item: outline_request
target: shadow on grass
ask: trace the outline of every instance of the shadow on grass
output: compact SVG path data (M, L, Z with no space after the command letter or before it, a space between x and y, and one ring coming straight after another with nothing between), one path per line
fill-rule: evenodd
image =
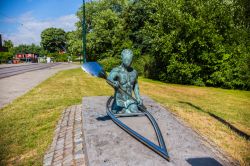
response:
M189 102L178 101L180 102L178 103L186 104L202 112L206 113L215 119L222 123L228 127L238 135L245 138L245 139L250 140L250 136L246 133L240 130L225 120L220 117L219 117L216 115L207 111L206 111L199 107Z

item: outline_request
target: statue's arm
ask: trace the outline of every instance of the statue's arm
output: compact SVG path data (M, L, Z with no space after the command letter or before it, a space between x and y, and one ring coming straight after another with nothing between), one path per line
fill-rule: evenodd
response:
M119 86L118 79L118 74L119 74L117 69L115 68L113 69L112 70L107 78L107 79L113 83L116 87Z
M137 79L139 78L137 78L134 86L134 90L133 88L135 96L139 104L142 105L143 103L140 95L139 88L138 80Z

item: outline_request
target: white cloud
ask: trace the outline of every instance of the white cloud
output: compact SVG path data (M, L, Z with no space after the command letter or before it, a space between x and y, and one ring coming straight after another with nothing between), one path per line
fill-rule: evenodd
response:
M8 23L15 23L17 21L16 18L12 18L8 17L9 18L6 18L2 20L0 20L1 22Z
M75 24L78 20L78 18L73 14L63 16L55 19L39 20L33 17L32 15L32 11L20 15L22 16L16 19L20 21L17 21L20 23L16 32L7 34L6 33L3 37L8 40L9 39L15 44L13 45L26 44L30 44L34 43L38 45L40 44L40 35L43 30L50 27L61 28L65 30L66 31L71 31L76 29Z

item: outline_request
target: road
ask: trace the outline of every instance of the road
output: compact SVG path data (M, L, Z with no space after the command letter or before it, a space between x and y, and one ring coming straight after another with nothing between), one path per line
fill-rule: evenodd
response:
M51 64L37 64L19 65L15 66L13 65L0 67L0 108L4 107L6 105L27 92L40 83L53 75L59 71L64 70L76 68L80 67L80 65L71 64L65 63L53 63Z
M8 77L15 75L21 74L27 72L37 70L53 67L60 64L61 63L50 63L46 64L40 63L33 63L35 64L20 65L16 66L14 65L2 67L0 67L0 79Z

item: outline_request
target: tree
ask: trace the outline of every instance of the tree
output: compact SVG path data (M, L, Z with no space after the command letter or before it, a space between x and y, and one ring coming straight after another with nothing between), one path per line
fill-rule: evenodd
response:
M41 44L44 49L52 53L57 52L63 50L65 50L66 44L66 35L65 31L59 28L48 28L43 31L42 30L41 37Z
M67 32L66 39L67 37L67 48L68 52L72 55L78 55L82 53L82 41L77 34L76 31L71 31L73 32Z
M2 63L6 63L10 60L12 60L13 54L10 52L0 52L0 65Z
M14 46L12 41L10 40L4 40L4 42L3 46L8 48L9 49L13 48Z
M167 82L186 84L204 85L231 88L250 89L250 85L246 82L247 64L247 59L250 55L248 50L249 46L249 35L246 23L239 18L243 18L242 11L244 8L233 1L224 1L210 0L201 3L199 0L189 1L180 0L175 2L168 0L152 0L149 4L147 0L135 2L128 13L129 16L126 22L132 29L133 42L141 48L141 53L151 55L151 61L148 65L149 74L146 76L156 79ZM131 21L134 25L129 25ZM143 13L143 16L137 16Z
M13 54L14 54L13 47L14 46L12 41L10 40L4 40L3 46L8 48L8 52L0 52L0 63L6 63L11 60L12 60Z
M88 60L101 60L106 57L116 57L120 56L121 50L131 43L126 39L128 39L126 31L124 29L124 20L121 16L122 12L124 8L127 4L126 0L120 1L122 0L105 0L101 1L95 1L86 4L86 11L87 33L87 50ZM77 12L77 16L80 20L77 24L77 34L82 35L82 8ZM81 35L80 38L81 40Z
M40 54L42 50L42 49L41 47L34 44L29 45L23 44L22 43L21 45L14 47L14 53L16 54L20 53L22 54L29 53Z
M167 82L183 84L190 84L202 86L211 86L229 88L246 89L250 89L250 46L249 1L245 0L233 1L227 1L209 0L202 2L199 0L178 0L176 1L168 0L101 0L92 2L86 4L87 40L87 54L92 56L91 58L102 62L108 69L117 64L121 50L127 47L132 49L135 55L135 66L139 73L147 77ZM77 39L81 41L82 8L76 13L80 21L76 23L77 29L75 33Z

